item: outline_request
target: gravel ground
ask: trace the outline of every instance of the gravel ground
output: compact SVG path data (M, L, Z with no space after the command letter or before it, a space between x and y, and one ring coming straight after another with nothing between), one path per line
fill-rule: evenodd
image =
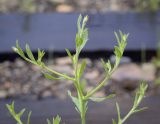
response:
M33 65L29 64L25 62L20 59L16 59L14 62L6 61L0 64L0 99L12 98L16 98L24 100L38 100L48 98L55 98L64 99L67 97L67 93L68 89L72 91L73 94L75 94L75 90L71 81L59 80L53 81L45 79L41 73L41 69ZM131 62L127 64L121 64L119 68L115 72L112 76L110 81L108 81L108 85L96 94L96 96L102 96L107 95L111 93L115 93L119 96L123 96L130 97L134 92L137 88L140 80L145 80L149 85L148 95L159 94L159 87L154 84L156 68L150 63L146 63L142 65L138 65ZM83 77L87 82L86 92L90 90L98 84L104 77L104 71L101 64L100 60L91 60L88 58L86 58L87 62L87 67ZM51 63L49 66L60 72L64 73L68 73L69 75L73 75L73 70L71 62L68 57L63 57L61 58L57 58L50 62Z
M135 1L127 0L0 0L0 12L3 13L23 12L31 13L40 12L98 12L115 11L119 11L119 10L123 11L130 10L130 9L135 7Z

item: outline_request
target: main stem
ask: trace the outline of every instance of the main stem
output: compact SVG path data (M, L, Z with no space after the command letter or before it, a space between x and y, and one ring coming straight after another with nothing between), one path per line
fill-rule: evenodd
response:
M82 99L81 100L81 124L86 124L86 113L85 106L86 102Z
M83 92L80 85L80 77L78 75L78 55L77 55L75 67L75 84L78 95L78 98L80 106L80 110L81 124L86 124L86 111L85 106L86 108L86 100L84 98Z

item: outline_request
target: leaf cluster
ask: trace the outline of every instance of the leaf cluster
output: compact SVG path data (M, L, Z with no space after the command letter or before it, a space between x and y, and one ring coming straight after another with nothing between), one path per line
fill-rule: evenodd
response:
M117 102L116 105L118 116L118 121L116 122L113 118L112 123L113 124L122 124L132 115L138 112L140 112L148 108L144 107L142 108L138 108L141 102L145 95L145 93L147 89L148 85L144 83L141 83L139 88L136 92L135 99L134 98L134 103L131 109L126 115L125 117L121 118L120 109L119 105Z
M17 124L24 124L26 123L22 122L21 118L23 115L25 111L25 108L21 110L17 113L18 112L15 112L14 102L10 103L12 104L6 104L6 106L9 111L9 112L14 119L16 120ZM47 120L47 124L60 124L61 120L61 118L57 115L55 119L54 117L52 121L51 122L48 118ZM30 124L30 118L32 113L31 110L28 114L27 123L25 124Z
M52 121L51 122L48 118L47 120L47 124L60 124L61 120L61 118L58 114L55 119L54 117Z
M25 108L18 112L19 113L15 112L14 102L10 103L12 104L7 104L6 106L10 113L12 117L16 120L17 124L24 124L21 120L21 118L23 115L25 111ZM28 113L28 117L27 122L26 124L30 124L30 117L32 112L31 111Z

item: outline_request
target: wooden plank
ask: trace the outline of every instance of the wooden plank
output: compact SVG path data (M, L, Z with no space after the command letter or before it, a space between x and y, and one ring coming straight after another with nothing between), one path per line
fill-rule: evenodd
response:
M17 38L22 46L27 42L32 46L32 50L37 50L37 48L47 49L52 49L56 51L62 51L66 48L73 50L75 45L74 42L76 30L76 21L79 14L73 13L66 14L52 13L46 14L33 14L29 15L19 14L0 14L0 52L11 52L11 47L15 45L16 38ZM158 38L160 30L160 17L158 13L154 15L147 13L143 14L133 13L118 13L111 12L107 13L93 14L88 14L90 18L88 25L90 31L89 40L87 45L84 50L90 50L88 51L97 50L109 50L113 49L115 38L113 32L116 31L121 30L127 33L128 31L130 34L129 40L128 42L127 49L132 50L141 50L142 46L152 50L156 49L156 43L159 38Z
M80 124L79 116L78 115L74 109L71 102L67 100L68 101L52 100L45 100L43 101L16 101L16 109L18 110L21 108L25 107L32 110L33 114L31 118L32 120L32 124L45 124L46 122L46 118L54 116L57 114L61 115L63 120L66 124ZM111 118L116 118L115 101L116 100L109 100L109 101L101 103L90 103L89 106L90 108L88 114L87 112L88 123L97 124L102 123L100 124L104 124L111 123ZM142 105L148 107L149 109L143 112L137 114L131 117L127 122L127 124L136 124L134 123L141 124L158 124L160 121L160 112L158 108L160 107L160 101L159 97L150 97L145 99ZM14 124L14 122L9 116L7 113L6 109L4 107L6 103L11 102L9 101L2 101L0 104L0 119L1 124ZM121 98L123 99L118 99L119 104L120 103L122 114L122 116L128 111L131 106L132 102L131 99L125 99Z

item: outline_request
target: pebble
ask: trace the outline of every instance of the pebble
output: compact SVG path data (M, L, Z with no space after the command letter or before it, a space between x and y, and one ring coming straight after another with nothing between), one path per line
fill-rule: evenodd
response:
M0 3L0 12L2 13L6 13L11 12L9 13L16 12L26 12L30 13L49 12L76 12L92 12L90 13L98 12L117 11L124 11L132 9L132 8L136 6L132 6L136 3L135 2L130 0L28 0L24 0L21 2L18 1L20 0L1 0Z
M0 99L3 99L9 97L14 97L19 98L25 100L25 99L30 100L28 99L35 100L42 99L50 97L55 98L64 99L68 97L67 92L68 90L72 91L73 94L76 95L74 86L72 81L61 80L57 80L55 81L46 79L42 76L40 68L27 63L20 59L18 59L13 62L5 61L7 62L0 63ZM116 93L118 95L124 95L127 93L129 94L133 92L138 87L139 83L140 80L144 79L151 82L155 79L154 75L156 70L154 66L150 63L145 63L142 65L138 65L134 63L130 63L126 64L123 64L120 66L118 68L114 73L111 78L111 79L104 88L95 94L97 96L104 96L112 93ZM104 70L101 64L100 60L92 60L88 58L85 58L88 66L86 68L85 73L83 76L87 83L86 87L86 91L89 91L98 85L99 81L100 83L104 77ZM68 57L63 57L59 58L56 58L53 65L49 65L51 68L63 73L73 76L74 72L73 73L73 68L71 62ZM82 59L80 59L81 63ZM152 90L152 88L149 89Z
M0 99L5 98L6 98L8 93L6 93L8 92L4 90L0 90Z
M154 81L156 77L155 78L156 74L156 67L151 63L143 63L141 69L142 67L143 79L147 81L152 82Z
M61 57L59 58L58 58L55 60L55 64L62 65L68 65L72 64L72 62L70 58L68 57Z
M119 82L123 82L125 80L133 80L138 81L143 80L143 74L141 69L140 66L139 66L136 64L131 63L131 64L122 65L119 67L118 68L112 75L111 77L112 79L117 81Z
M58 12L65 13L63 12L67 13L75 11L74 10L74 8L70 5L64 4L60 4L62 5L58 5L56 8L56 11Z

